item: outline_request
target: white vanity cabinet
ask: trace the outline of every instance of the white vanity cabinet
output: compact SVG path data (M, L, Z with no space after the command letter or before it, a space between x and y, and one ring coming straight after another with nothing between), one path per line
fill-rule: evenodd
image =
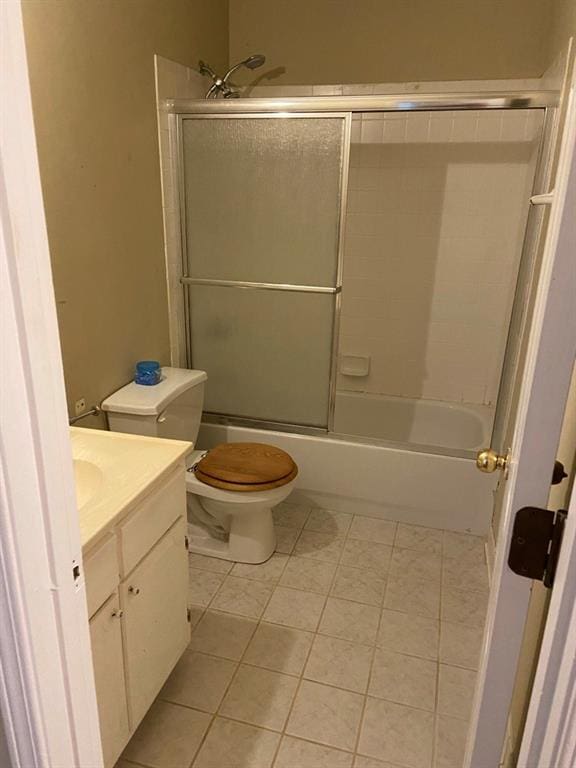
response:
M137 504L130 507L98 544L85 553L84 564L94 670L105 766L113 766L152 703L189 642L190 632L188 618L188 561L186 539L186 500L184 464L180 462L176 469Z

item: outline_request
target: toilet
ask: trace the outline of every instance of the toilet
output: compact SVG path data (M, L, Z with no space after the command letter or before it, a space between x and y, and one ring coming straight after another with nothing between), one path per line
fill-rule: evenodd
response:
M228 560L254 564L266 561L275 551L275 536L271 509L286 499L292 490L298 470L296 464L288 454L275 446L259 443L225 443L206 451L193 450L187 457L186 487L189 516L189 548L191 552ZM183 440L195 443L200 426L207 375L204 371L164 367L160 383L151 387L131 382L104 400L101 406L108 416L109 426L112 431Z

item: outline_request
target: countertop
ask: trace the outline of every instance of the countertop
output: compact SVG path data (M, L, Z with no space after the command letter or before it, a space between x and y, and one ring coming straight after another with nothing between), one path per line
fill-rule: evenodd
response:
M168 475L194 446L189 442L75 427L70 427L70 433L76 481L76 489L80 523L81 543L84 551L90 548L143 498L150 493L159 480Z

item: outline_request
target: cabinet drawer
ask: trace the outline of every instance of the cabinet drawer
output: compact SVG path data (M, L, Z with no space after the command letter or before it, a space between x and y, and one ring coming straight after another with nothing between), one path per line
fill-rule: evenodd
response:
M122 576L126 576L146 554L170 527L179 516L186 516L186 492L183 462L178 468L163 484L140 503L135 511L120 528L120 538L122 558L121 569Z
M117 554L117 541L116 536L112 534L102 543L84 558L84 571L87 597L88 613L90 617L100 608L116 588L119 582L119 572Z

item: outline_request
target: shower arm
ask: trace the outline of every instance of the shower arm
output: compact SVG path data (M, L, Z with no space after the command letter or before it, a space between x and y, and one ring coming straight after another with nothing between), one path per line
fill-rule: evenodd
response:
M206 94L205 97L206 99L215 98L215 94L219 91L219 87L215 82L209 89Z
M232 74L243 66L244 66L246 62L242 61L234 66L226 73L222 79L222 83L227 83L228 80Z

